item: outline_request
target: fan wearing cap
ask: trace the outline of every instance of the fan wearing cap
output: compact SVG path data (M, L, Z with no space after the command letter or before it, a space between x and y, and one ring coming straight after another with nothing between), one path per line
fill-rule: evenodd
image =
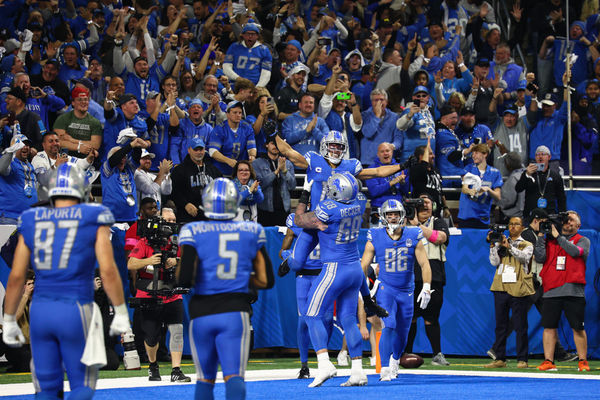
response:
M18 57L13 54L9 54L4 56L0 62L0 66L3 72L2 78L0 82L0 87L8 87L12 84L14 77L17 73L25 71L25 65L23 61Z
M101 154L101 159L106 160L108 151L117 145L117 140L121 131L127 128L131 128L137 136L145 140L150 147L151 143L149 137L147 123L138 115L140 111L137 98L132 93L126 93L117 99L115 92L109 90L104 105L106 123L104 127L103 138L103 142ZM115 108L117 100L120 108Z
M70 91L67 85L58 78L58 72L61 64L55 59L49 59L42 65L42 69L40 74L30 76L32 86L36 86L41 88L45 91L56 94L59 97L67 104L71 99Z
M18 134L12 137L9 147L5 149L0 160L0 224L12 224L16 225L17 219L21 213L32 205L37 202L37 186L38 184L34 168L29 161L31 155L31 149L32 141L22 134Z
M485 125L476 123L476 118L475 111L469 107L465 107L461 110L459 122L456 127L455 132L460 141L463 148L463 156L466 165L472 163L472 159L468 156L474 145L481 143L485 143L489 145L493 139L493 136L489 128Z
M22 133L30 139L32 143L32 156L35 155L37 149L41 149L42 136L46 133L46 129L40 116L36 113L27 109L26 106L27 99L24 91L19 87L13 87L7 94L5 99L6 107L10 114L15 116L14 124L11 126L7 126L8 118L3 118L0 122L0 127L4 128L4 137L10 137L15 134Z
M223 65L223 70L230 80L234 81L240 76L250 80L257 86L261 87L265 87L270 80L272 64L272 56L270 50L263 44L258 41L260 30L259 24L249 22L243 26L241 35L242 39L240 42L232 44L227 51Z
M298 111L299 101L304 92L303 92L302 88L305 82L309 72L309 68L302 63L298 63L295 67L290 70L286 79L287 85L277 92L275 99L279 112L278 119L282 121L297 111Z
M104 126L105 122L104 111L103 106L99 103L98 103L93 99L94 87L94 83L88 78L83 78L72 81L74 89L79 88L87 90L89 93L89 102L87 108L88 112L95 118Z
M442 176L465 175L462 158L462 148L458 138L454 132L458 119L457 113L452 107L445 105L440 111L441 116L436 126L435 157L437 160L437 165ZM448 186L457 181L443 181L443 186Z
M509 152L517 154L522 165L526 164L528 159L528 130L529 126L526 117L519 117L517 107L513 106L505 109L501 117L498 118L499 122L495 130L494 135L495 145L492 152L493 165L500 171L503 176L507 176L509 172L506 167L503 155Z
M170 173L173 163L169 159L164 159L160 162L157 174L150 172L151 167L156 155L147 151L145 148L142 148L139 162L140 166L136 170L134 174L134 180L136 185L138 201L147 197L153 198L156 202L158 209L162 209L162 196L167 196L171 194L172 190L172 183Z
M199 99L193 99L188 105L187 117L179 121L179 128L176 134L170 137L170 141L169 156L173 163L177 164L181 163L188 153L187 150L192 139L198 137L202 138L205 143L208 142L209 135L213 131L213 127L203 119L203 109L204 103Z
M414 152L417 147L421 145L427 145L429 137L431 146L435 150L435 123L429 108L429 103L430 97L428 89L423 86L418 86L413 90L412 103L409 103L396 122L396 128L401 131L404 131L404 142L401 153L400 162L405 162Z
M522 175L515 187L517 192L525 191L525 200L524 215L529 215L529 212L535 208L540 208L544 209L550 214L566 211L566 198L562 178L558 172L550 167L551 151L547 146L542 145L535 148L535 161L528 164L525 171Z
M230 175L233 168L239 160L249 160L251 163L256 157L256 146L254 132L250 125L242 121L243 109L243 103L234 101L227 105L227 120L223 124L219 125L210 133L208 147L209 154L213 159L217 168L225 175Z
M60 98L52 94L47 93L38 87L31 87L30 78L28 74L24 72L20 72L15 75L13 86L22 88L27 98L26 107L28 110L36 113L40 116L45 127L49 127L48 118L49 113L54 113L62 110L65 106L65 102Z
M87 39L68 42L63 44L60 49L60 58L63 62L59 69L58 78L67 84L71 90L74 87L69 83L73 80L83 78L87 67L83 62L82 57L82 53L95 45L99 41L98 31L94 23L87 25L90 34Z
M83 158L89 154L93 150L99 150L102 143L103 129L99 120L91 115L88 111L89 103L89 91L85 88L77 87L72 90L72 110L61 115L56 121L54 125L54 130L59 136L61 143L61 147L68 150L68 154L77 157Z

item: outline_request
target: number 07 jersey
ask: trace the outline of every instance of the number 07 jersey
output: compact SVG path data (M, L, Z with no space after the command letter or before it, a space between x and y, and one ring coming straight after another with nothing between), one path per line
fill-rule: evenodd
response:
M188 223L181 230L179 236L179 245L189 245L195 247L198 257L198 263L194 287L195 295L211 295L223 293L248 293L248 286L251 273L253 269L253 260L260 249L266 242L266 237L264 229L261 225L253 222L218 221L213 220Z
M379 263L379 280L383 283L398 289L414 291L414 271L415 249L419 241L423 239L422 230L418 227L404 227L400 240L393 240L388 234L385 228L370 229L367 233L367 240L371 242L374 247L376 258Z
M34 269L36 277L34 296L41 296L59 299L70 299L86 303L94 300L94 271L96 262L95 247L98 228L103 225L113 225L114 217L107 207L97 204L79 204L70 207L52 208L39 207L27 210L19 218L18 229L31 253L30 264Z

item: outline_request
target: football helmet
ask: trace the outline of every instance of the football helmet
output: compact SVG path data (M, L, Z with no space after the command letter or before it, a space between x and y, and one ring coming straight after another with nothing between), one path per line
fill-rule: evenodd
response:
M205 216L211 219L222 220L228 220L236 217L240 200L239 194L235 184L230 180L226 178L217 178L208 184L204 190L202 195L204 212Z
M86 191L88 184L84 171L77 166L69 163L63 163L51 175L48 186L48 195L50 199L61 196L78 198L82 203L86 198Z
M342 133L338 131L332 130L325 135L321 141L320 146L320 154L327 160L335 164L339 164L344 157L346 153L348 148L348 144L346 136Z
M403 224L406 214L405 210L401 202L397 200L393 199L387 199L382 205L380 209L380 219L390 235L398 228ZM392 212L397 212L399 215L399 217L392 217L387 214Z
M355 200L358 194L359 188L358 181L350 172L334 173L327 181L327 198L344 203L349 203Z

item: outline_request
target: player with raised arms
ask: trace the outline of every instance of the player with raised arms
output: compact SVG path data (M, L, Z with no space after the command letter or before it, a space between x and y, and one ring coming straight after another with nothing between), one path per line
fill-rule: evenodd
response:
M430 300L431 269L423 243L423 235L420 227L404 226L406 213L401 202L391 198L381 205L381 218L385 228L370 228L367 234L367 241L361 261L362 269L366 270L376 256L379 263L379 277L380 283L377 293L378 302L389 312L389 316L383 318L384 327L382 333L379 346L379 350L382 368L380 375L380 381L389 381L396 377L401 354L405 348L414 310L413 294L414 290L414 259L416 258L421 267L423 279L423 288L417 299L421 308L425 309Z
M131 329L121 281L114 259L110 237L110 225L114 223L113 215L106 207L98 204L84 204L86 196L86 181L84 172L76 166L66 163L58 167L49 182L49 196L52 208L39 207L27 210L19 217L18 228L19 236L12 267L7 286L4 315L3 340L7 345L16 347L24 343L23 335L15 320L15 314L20 300L27 269L30 265L35 271L36 281L30 312L30 336L33 362L32 377L37 396L41 398L63 398L64 366L69 380L72 399L89 399L93 397L98 374L98 365L96 358L85 364L81 361L88 336L92 334L92 317L94 310L94 268L97 259L103 286L114 307L115 315L110 327L110 335L121 334Z
M190 323L189 330L190 343L197 374L195 399L213 399L213 392L218 366L221 365L226 389L226 399L245 399L244 375L248 359L251 329L250 324L250 287L257 289L269 289L274 285L274 279L271 263L264 247L266 240L264 227L251 221L232 221L237 214L240 198L234 183L227 178L217 178L206 187L203 194L204 214L210 220L188 223L180 230L179 243L182 247L181 264L177 272L179 285L183 287L193 287L195 293L189 304Z

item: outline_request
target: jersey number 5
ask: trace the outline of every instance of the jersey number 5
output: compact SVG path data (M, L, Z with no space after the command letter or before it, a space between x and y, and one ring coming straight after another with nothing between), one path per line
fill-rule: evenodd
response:
M224 263L217 264L217 278L225 280L232 280L236 278L238 262L238 253L234 250L228 250L227 247L228 242L233 241L239 241L239 233L219 234L219 256L221 259L228 260L228 266Z
M56 229L66 229L67 231L62 247L58 268L61 269L67 268L71 252L78 229L79 220L61 220L56 223L52 221L41 221L36 223L34 241L35 245L34 250L34 260L35 264L38 269L48 270L52 269L52 259L53 255Z

